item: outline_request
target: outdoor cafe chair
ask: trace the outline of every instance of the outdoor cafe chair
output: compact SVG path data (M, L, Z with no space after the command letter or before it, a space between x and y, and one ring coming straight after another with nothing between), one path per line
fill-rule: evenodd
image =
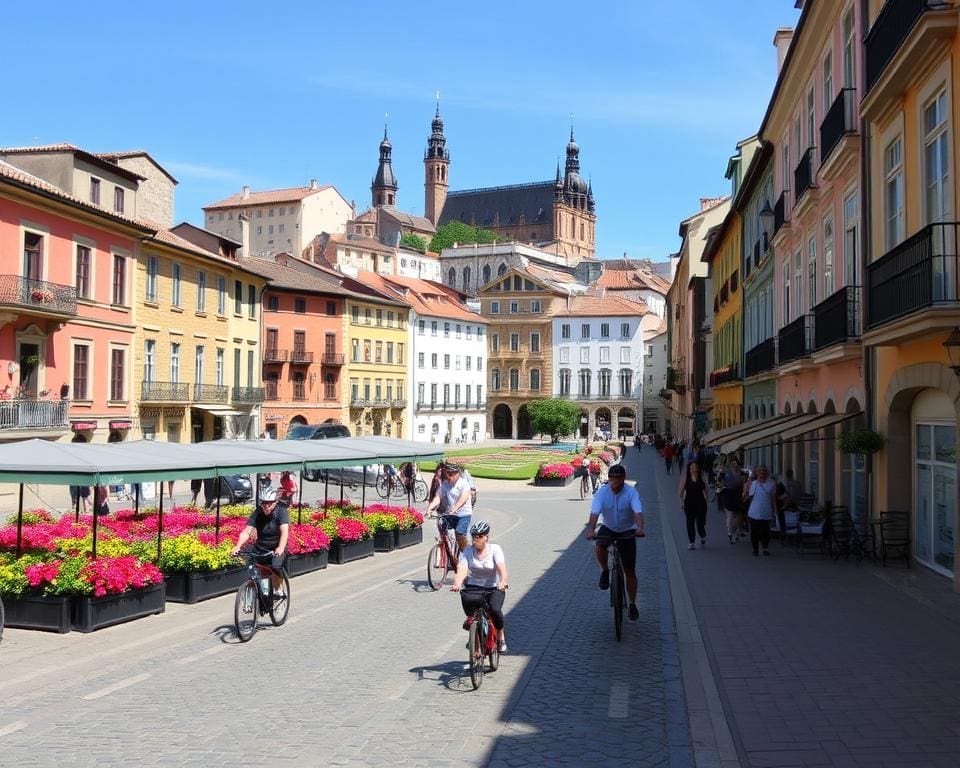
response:
M846 559L853 553L858 563L862 558L862 549L861 542L847 506L835 506L830 509L828 515L829 525L830 547L834 561L842 556Z
M877 527L879 527L880 551L881 563L885 568L888 557L903 558L907 567L910 568L910 548L911 544L910 531L910 520L908 511L890 511L881 511Z

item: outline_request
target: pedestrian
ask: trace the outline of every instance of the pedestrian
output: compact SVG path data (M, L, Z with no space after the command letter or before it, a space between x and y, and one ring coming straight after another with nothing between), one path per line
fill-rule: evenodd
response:
M99 516L109 514L108 497L108 490L106 486L100 485L95 486L93 508L94 514Z
M172 506L173 500L174 479L166 481L167 489L167 496ZM163 486L163 481L161 481L161 487L160 489L162 498Z
M718 496L718 503L726 513L726 524L729 543L734 544L739 540L743 503L743 493L744 477L736 457L731 457L722 476L722 488Z
M431 484L428 495L428 503L432 502L439 490L440 485L443 479L443 466L441 462L436 468L431 481Z
M755 479L744 486L744 500L750 499L747 513L749 518L751 542L754 556L758 556L761 545L765 556L769 556L770 530L771 522L775 513L776 495L776 482L769 477L767 466L761 465L757 467Z
M196 506L199 494L203 486L203 480L200 478L192 478L190 482L190 487L192 495L190 506Z
M84 515L88 514L90 490L89 486L79 486L71 485L69 488L72 509L76 509L78 498Z
M295 479L290 471L282 471L279 486L279 502L288 506L293 503L298 489Z
M665 464L667 475L671 474L673 461L673 446L671 442L666 442L662 450L662 453Z
M705 526L708 501L708 493L706 484L701 474L700 466L695 462L688 462L686 472L682 476L678 490L686 520L689 551L695 549L695 534L699 534L701 548L705 548Z

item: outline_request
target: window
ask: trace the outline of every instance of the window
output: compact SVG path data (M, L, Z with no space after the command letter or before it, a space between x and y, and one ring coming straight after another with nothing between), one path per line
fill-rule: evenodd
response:
M579 395L582 397L589 397L591 390L591 382L592 374L589 369L580 369L579 374Z
M155 368L156 344L155 340L147 339L144 344L144 355L143 382L153 382L155 379Z
M456 270L453 268L449 268L447 276L447 285L455 288L456 284Z
M465 370L470 371L472 370L472 357L470 356L465 356Z
M125 294L126 278L126 257L114 254L113 261L112 303L115 305L126 306Z
M255 367L254 369L255 353L251 348L247 353L247 368L246 385L248 389L253 387Z
M91 250L88 246L76 245L76 266L75 285L77 292L78 298L90 298L90 282Z
M464 268L462 276L462 289L464 293L468 293L470 291L471 281L471 270L469 266Z
M375 363L383 363L383 342L378 339L375 343Z
M539 391L541 387L541 376L540 369L535 368L530 370L530 390L535 391Z
M270 208L268 212L268 217L274 217L275 213L275 209L274 208Z
M571 339L571 328L570 324L561 324L561 339Z
M443 384L443 404L445 408L450 401L450 384Z
M326 316L335 316L337 313L337 305L335 301L326 301Z
M884 243L887 252L902 241L904 236L904 183L903 170L902 139L899 135L884 149L884 170L885 174L884 189Z
M248 319L256 319L257 295L257 290L255 285L248 285L247 297L248 299Z
M477 355L476 360L476 368L477 372L482 370L482 357Z
M179 383L180 369L180 355L181 345L178 343L171 343L170 350L170 383Z
M499 333L494 333L490 335L491 351L495 353L500 351Z
M32 232L26 232L24 236L24 246L23 277L30 280L43 280L42 262L43 256L43 236Z
M476 387L476 401L479 406L482 402L482 385L478 384Z
M632 378L633 372L629 369L621 369L619 373L620 389L620 397L630 397L632 394Z
M843 80L842 84L843 88L856 88L856 51L854 10L852 6L842 17L841 27Z
M202 271L198 271L197 278L197 300L196 309L199 313L205 311L206 272Z
M423 336L425 335L426 325L425 321L422 319L418 321L418 335Z
M461 324L457 323L455 327L455 335L458 339L462 338L462 328Z
M331 400L335 399L335 387L336 379L333 373L327 373L324 378L324 398L327 400Z
M203 345L197 345L195 348L195 368L194 381L196 385L200 385L203 383L204 373L204 354L205 350Z
M279 297L274 295L267 295L267 311L275 312L279 310Z
M298 401L302 401L306 399L305 388L305 378L303 373L298 371L293 373L293 400Z
M630 338L630 322L621 323L621 328L620 337L623 339Z
M600 337L605 339L609 338L610 334L609 323L601 323L600 330Z
M518 352L520 344L520 333L510 333L510 352Z
M353 323L358 324L360 319L359 314L359 307L354 304L351 308L351 319Z
M610 360L610 347L606 346L601 346L599 349L599 362L602 364L609 364Z
M294 360L302 360L306 359L306 338L305 331L301 330L294 330Z
M832 51L828 51L823 61L822 68L823 90L823 114L826 115L831 107L833 102L833 68Z
M808 297L807 295L808 306L811 310L816 304L817 288L817 263L816 236L814 233L808 240Z
M306 314L306 299L302 297L295 297L294 305L295 313L302 314Z
M216 351L215 368L216 385L220 387L224 386L225 376L225 352L224 348L217 347Z
M117 213L124 213L124 189L115 186L114 203L114 211Z
M530 353L541 353L540 340L540 332L531 332L530 337Z
M431 405L436 405L437 401L438 389L438 384L432 382L431 387L431 400L430 398Z
M174 263L172 266L172 297L171 302L173 307L179 307L181 303L182 291L182 266L178 263Z
M581 364L590 363L590 347L580 347L580 360Z
M280 234L284 233L285 229L285 224L282 223L278 225L278 233Z
M823 275L824 299L830 296L834 293L833 284L833 262L834 258L833 221L833 216L829 215L824 219L823 226L824 248L824 268Z
M519 391L520 370L516 368L511 368L509 372L509 387L511 391Z
M611 383L612 373L610 369L601 369L599 372L599 389L598 393L600 397L609 398L611 393Z
M236 389L240 387L241 375L241 350L238 348L234 348L234 358L233 385Z
M431 369L438 369L438 353L431 353Z
M450 367L450 355L448 354L444 354L443 359L443 365L444 369L449 369Z
M386 364L394 364L394 342L386 342Z
M950 162L947 125L947 92L942 90L925 106L923 116L924 144L924 162L923 167L925 195L925 223L947 221L951 218L952 204L950 190L949 170Z
M854 286L859 286L860 267L857 253L859 248L858 235L857 195L855 191L844 199L843 207L844 225L843 252L845 285Z
M351 339L352 351L352 362L360 362L360 343L359 339Z
M217 290L218 294L218 300L217 309L218 315L222 316L225 315L226 309L226 278L222 276L218 276Z
M620 362L629 364L631 360L631 348L627 346L622 346L620 349ZM652 346L651 349L652 352Z
M815 136L816 127L815 120L815 85L812 84L807 94L807 148L812 147L816 145Z
M500 301L492 301L490 304L490 310L491 314L500 314Z
M371 308L365 306L364 311L364 324L370 325L372 320L372 313Z
M376 311L376 325L382 327L383 323L383 310L378 308Z
M421 369L425 368L425 353L421 352L418 355L418 368Z
M517 314L519 311L519 302L515 301L510 301L510 314Z
M530 309L531 313L539 314L541 311L541 301L538 299L532 299L530 305Z
M570 355L570 347L559 347L559 363L569 363Z
M90 349L89 345L83 344L75 344L73 350L74 356L73 379L73 395L76 400L89 400L89 395L88 385L89 383L89 361Z
M90 182L90 201L95 205L100 205L101 197L101 182L98 178L91 177Z
M791 320L791 311L790 304L791 300L790 283L790 260L786 259L783 263L782 273L783 279L783 311L782 324L785 325Z
M559 374L559 394L562 396L569 396L570 394L571 371L568 369L560 369Z
M491 389L496 391L500 390L500 386L501 382L500 377L500 368L494 368L491 372Z
M396 361L398 365L403 365L404 361L404 344L401 342L397 342L397 359Z
M237 316L242 314L243 295L243 285L241 281L237 280L234 287L234 312Z
M445 321L444 325L444 329L443 334L444 338L449 338L450 336L450 323Z
M794 261L794 281L795 299L794 312L797 317L803 314L804 310L803 279L803 262L802 251L796 251Z
M785 194L790 188L790 176L791 172L790 159L790 150L789 143L785 142L782 147L781 168L781 189Z
M590 339L590 324L586 323L581 325L581 339Z
M110 399L113 401L121 401L125 400L125 349L113 348L111 352L110 393Z

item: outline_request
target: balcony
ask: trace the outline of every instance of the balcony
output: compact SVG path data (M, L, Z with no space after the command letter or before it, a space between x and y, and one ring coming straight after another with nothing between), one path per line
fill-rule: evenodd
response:
M927 331L953 328L960 320L960 294L958 282L958 238L960 234L960 224L954 222L928 225L876 261L867 266L868 333L872 334L871 343L879 343L873 331L879 330L894 343Z
M825 179L831 179L840 175L859 157L858 112L855 89L845 88L840 91L826 115L820 127L820 136L821 158L820 176Z
M223 402L227 402L229 395L229 387L222 385L214 385L194 384L193 399L196 402L212 402L216 403Z
M142 381L141 390L141 401L166 402L186 402L190 401L191 385L187 383L148 381Z
M806 206L804 197L808 191L816 187L813 165L815 147L808 147L794 171L794 185L795 195L793 208L797 215L801 215ZM808 199L813 195L806 195Z
M667 367L666 389L675 391L679 394L684 394L685 390L685 377L682 370L674 367Z
M669 401L672 397L672 391L667 389L661 389L659 392L660 399Z
M238 403L246 403L253 404L263 402L265 395L263 387L233 387L232 394L232 401Z
M70 319L77 316L77 292L75 287L51 282L29 279L16 275L0 275L0 308L13 309L17 312L57 319Z
M267 364L273 364L286 362L288 358L288 351L274 348L268 348L264 350L263 357L263 362Z
M436 409L438 405L434 402L418 401L417 402L414 409L418 412L423 411L432 411Z
M726 304L729 298L729 282L724 282L720 289L719 296L719 303L721 307Z
M757 345L748 351L745 356L744 376L748 378L774 369L776 365L776 338L770 338Z
M291 352L290 359L291 365L308 365L312 363L314 354L312 351L308 351L300 348L296 348Z
M786 201L787 195L789 190L784 190L778 198L774 206L774 220L773 237L775 238L783 226L789 223L789 214L787 210Z
M813 315L805 314L798 317L779 330L778 337L779 365L783 366L787 363L807 356L811 353L813 346Z
M70 401L66 400L51 400L13 399L0 402L0 433L27 430L33 432L38 429L65 430L70 428L70 422L68 416Z
M727 366L712 371L709 376L709 384L710 388L734 382L741 381L739 362L734 362Z
M893 108L896 97L929 65L939 60L948 49L957 29L958 16L955 7L948 3L929 0L887 0L874 22L864 41L866 93L861 104L861 113L873 120Z
M814 307L812 312L814 319L814 351L819 351L838 344L860 340L859 286L848 286L841 289Z
M395 398L389 401L390 407L397 408L406 408L407 404L407 400L404 398Z
M342 353L324 352L322 356L322 365L327 366L340 366L344 365L344 356Z

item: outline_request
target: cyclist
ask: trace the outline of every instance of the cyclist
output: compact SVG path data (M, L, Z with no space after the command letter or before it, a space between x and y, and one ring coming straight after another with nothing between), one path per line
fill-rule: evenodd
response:
M640 498L635 488L625 485L626 471L622 464L615 464L608 470L608 483L599 489L593 499L585 536L589 540L597 539L596 554L602 570L599 585L601 590L609 589L608 548L611 542L615 541L621 558L629 601L629 619L638 620L639 612L636 604L637 582L635 569L636 553L635 538L644 537L644 522ZM595 529L602 514L603 521L599 530Z
M402 479L404 491L412 493L414 488L414 483L417 473L417 466L412 462L405 462L400 469L400 475Z
M294 501L298 488L296 481L290 471L283 471L279 483L279 501L287 506L291 505Z
M504 631L503 603L507 586L507 572L503 551L499 545L489 543L490 524L479 519L469 529L473 544L461 552L455 578L451 590L460 593L462 606L467 618L463 626L468 630L472 622L472 613L486 598L489 608L490 619L499 632L499 651L504 654L507 649Z
M458 547L461 552L467 547L467 533L469 529L472 514L471 497L469 484L461 475L461 468L457 464L447 463L444 469L444 478L441 483L437 494L428 506L428 513L440 509L449 528L455 530Z
M258 563L269 564L273 569L272 578L275 598L283 585L279 572L285 562L286 550L289 532L289 518L287 506L279 504L277 490L270 485L260 491L260 507L252 512L239 535L232 554L237 555L252 535L256 532L256 541L252 549Z

